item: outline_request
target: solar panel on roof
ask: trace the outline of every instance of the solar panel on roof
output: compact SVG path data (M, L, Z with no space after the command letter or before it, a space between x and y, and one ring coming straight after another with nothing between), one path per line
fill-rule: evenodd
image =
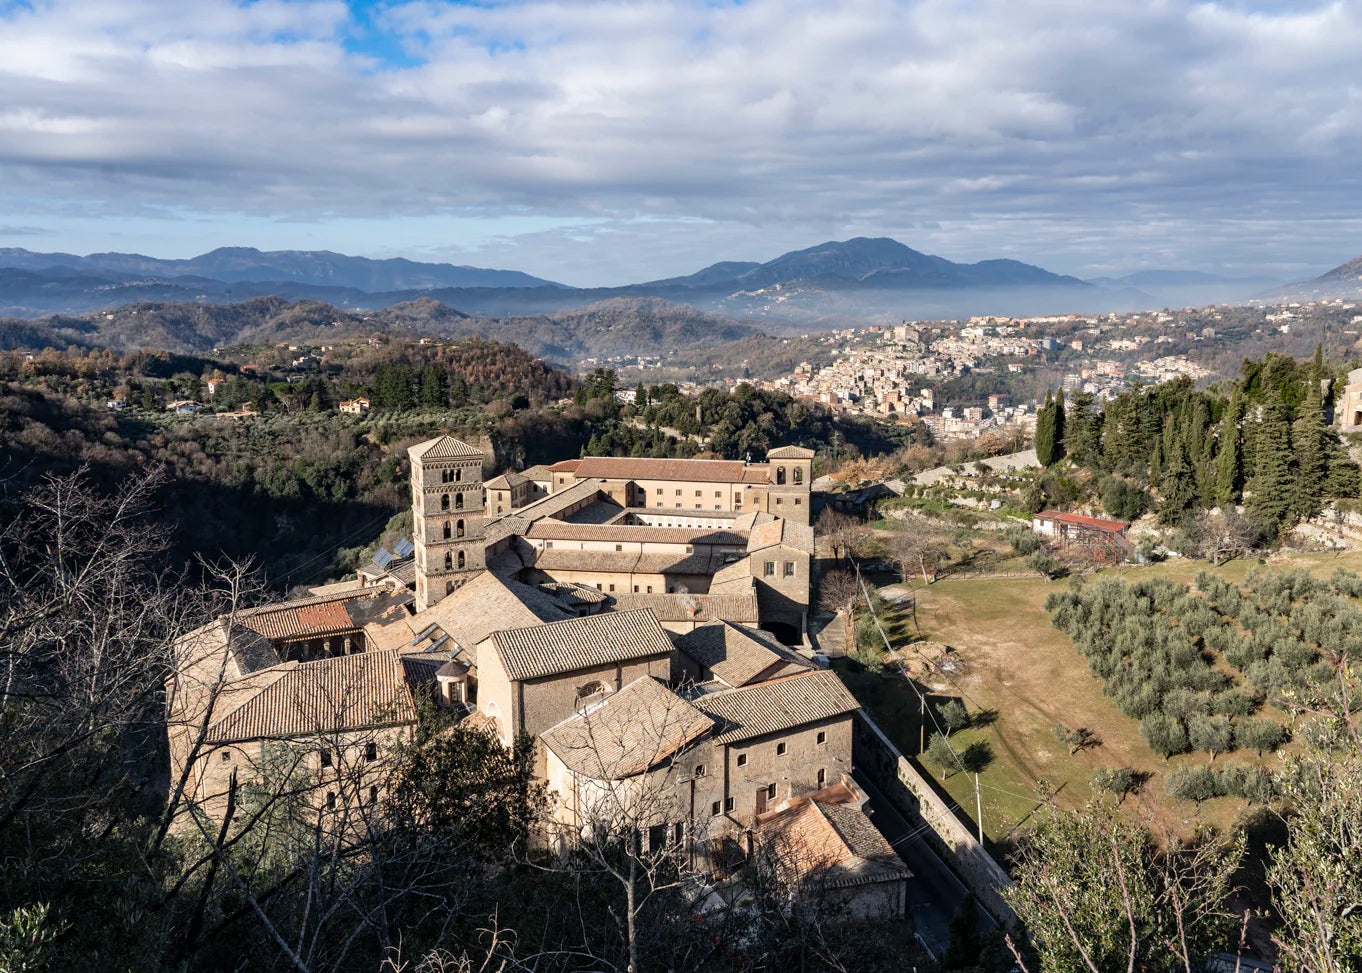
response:
M395 555L400 558L406 557L414 552L414 545L409 539L403 539L395 545Z
M380 548L378 552L374 557L374 561L380 568L386 568L393 557L393 553L384 548Z

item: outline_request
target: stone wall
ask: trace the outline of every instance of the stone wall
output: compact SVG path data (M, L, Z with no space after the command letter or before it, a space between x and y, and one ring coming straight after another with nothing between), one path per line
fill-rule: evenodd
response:
M853 744L855 766L867 775L910 821L921 821L929 826L924 833L937 852L988 911L1006 926L1018 920L1000 892L1012 885L1012 880L970 830L952 811L927 780L894 746L864 710L859 710Z

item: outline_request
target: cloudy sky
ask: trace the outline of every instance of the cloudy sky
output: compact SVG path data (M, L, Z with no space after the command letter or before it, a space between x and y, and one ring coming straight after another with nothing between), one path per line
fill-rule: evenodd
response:
M960 261L1009 256L1082 277L1169 266L1288 279L1317 274L1362 252L1362 3L1147 0L709 0L486 0L482 2L293 0L0 0L0 245L83 253L110 249L182 257L223 245L332 250L513 268L576 285L614 284L690 272L718 259L763 259L829 239L882 235Z

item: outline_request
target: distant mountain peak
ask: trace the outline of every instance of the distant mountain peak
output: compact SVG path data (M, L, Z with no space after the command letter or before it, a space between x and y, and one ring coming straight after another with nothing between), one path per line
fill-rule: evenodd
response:
M1362 255L1327 272L1316 279L1322 281L1344 280L1349 281L1362 281Z

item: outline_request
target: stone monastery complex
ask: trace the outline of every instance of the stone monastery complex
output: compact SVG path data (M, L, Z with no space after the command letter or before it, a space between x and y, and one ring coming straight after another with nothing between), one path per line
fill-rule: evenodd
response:
M553 840L573 840L625 807L650 845L674 842L699 870L711 871L764 840L777 840L858 911L902 914L909 871L861 809L866 797L851 779L855 700L833 672L820 668L806 637L814 543L811 516L812 450L775 448L765 462L616 458L571 460L483 480L483 452L444 435L410 448L413 537L394 557L367 565L350 581L313 589L312 596L233 613L180 638L178 676L168 691L173 775L200 806L223 814L232 780L250 776L284 746L299 771L315 774L318 808L378 798L385 753L414 730L425 699L512 745L522 733L535 741L535 769L550 791Z

